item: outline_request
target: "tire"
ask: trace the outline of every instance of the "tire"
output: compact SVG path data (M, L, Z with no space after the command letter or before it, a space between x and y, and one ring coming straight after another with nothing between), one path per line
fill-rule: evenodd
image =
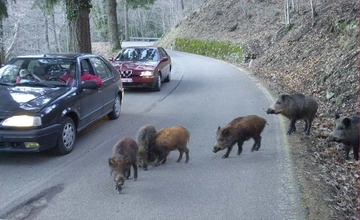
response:
M107 115L110 120L113 120L119 118L119 117L121 113L121 101L119 95L117 95L115 99L114 106L113 105L113 110L109 113Z
M58 142L56 147L54 149L53 147L53 152L57 155L65 155L69 153L73 150L75 141L76 139L76 129L74 121L69 117L65 117L65 119L62 124L62 128L58 138Z
M157 78L157 80L155 86L153 88L154 91L160 91L161 89L161 75L159 74Z

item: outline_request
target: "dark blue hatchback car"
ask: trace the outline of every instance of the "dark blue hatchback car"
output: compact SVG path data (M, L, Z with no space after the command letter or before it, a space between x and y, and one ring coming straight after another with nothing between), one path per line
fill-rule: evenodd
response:
M99 119L107 115L109 119L117 119L120 115L124 94L119 72L105 59L98 55L74 53L66 53L62 54L47 54L28 56L19 56L10 60L7 64L0 69L0 151L15 152L36 152L48 149L52 149L58 155L69 154L73 149L77 133ZM94 80L82 81L81 75L85 72L101 79L102 83L100 88ZM62 76L67 73L71 65L76 66L72 73L73 79L70 83L64 80Z

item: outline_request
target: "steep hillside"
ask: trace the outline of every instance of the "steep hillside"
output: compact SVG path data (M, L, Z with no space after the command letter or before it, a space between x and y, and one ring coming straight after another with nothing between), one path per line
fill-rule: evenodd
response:
M317 0L315 6L316 16L312 20L309 1L302 1L298 12L291 12L289 26L284 25L284 2L277 0L207 0L202 7L192 13L163 37L157 44L170 49L176 38L182 38L225 41L241 45L245 54L256 54L256 58L249 69L249 63L234 63L239 66L246 69L260 80L275 96L279 92L312 94L319 101L319 107L310 137L305 137L298 133L290 137L297 178L303 191L304 205L309 214L308 219L358 219L358 184L359 178L358 163L353 160L345 161L342 144L326 143L325 139L333 128L333 116L335 112L345 115L358 114L358 94L359 90L358 71L358 3L354 0Z

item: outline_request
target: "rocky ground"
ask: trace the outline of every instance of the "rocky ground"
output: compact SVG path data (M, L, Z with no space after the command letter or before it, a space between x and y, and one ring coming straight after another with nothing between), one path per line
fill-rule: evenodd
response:
M335 143L328 143L324 140L332 130L334 120L333 116L335 112L345 115L358 114L358 94L359 90L358 71L358 59L359 55L358 42L358 3L354 0L314 0L316 16L312 18L309 3L301 3L298 11L290 13L290 25L286 26L284 22L284 1L266 0L244 1L234 0L206 0L204 6L195 11L165 35L157 44L169 48L176 38L186 38L227 41L236 44L240 44L244 49L244 54L256 54L256 58L249 69L249 63L238 63L234 64L247 69L257 78L275 95L279 92L312 94L319 101L319 109L313 124L311 135L307 137L299 132L290 136L289 140L292 144L292 152L296 170L296 174L303 196L303 204L308 212L308 219L358 219L359 178L358 163L353 159L345 162L344 158L343 145Z

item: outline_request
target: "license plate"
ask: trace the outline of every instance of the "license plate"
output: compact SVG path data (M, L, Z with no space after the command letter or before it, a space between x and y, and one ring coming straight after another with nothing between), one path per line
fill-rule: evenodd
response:
M121 78L122 82L133 82L132 78Z

